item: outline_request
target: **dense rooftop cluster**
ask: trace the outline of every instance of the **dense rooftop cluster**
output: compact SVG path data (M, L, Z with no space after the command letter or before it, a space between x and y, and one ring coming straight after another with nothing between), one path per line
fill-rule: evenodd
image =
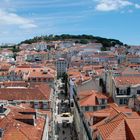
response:
M9 140L14 140L18 139L23 140L31 140L29 139L38 140L48 140L52 139L56 132L58 118L60 119L62 115L57 116L59 106L61 106L60 100L55 93L59 92L66 96L69 100L67 102L70 108L71 115L78 138L82 140L140 140L140 133L139 123L140 117L139 113L140 109L140 46L125 46L121 43L112 43L107 51L103 51L104 43L98 40L84 44L80 43L75 36L71 37L74 41L69 39L65 36L61 36L64 40L60 39L44 41L36 39L36 41L32 43L27 41L18 45L18 51L14 51L9 48L2 48L0 51L0 126L0 139ZM93 37L85 36L81 36L80 40L84 37L89 41L93 39ZM62 85L57 86L59 80L62 81ZM61 103L65 103L63 99Z
M77 45L68 51L74 52L70 59L68 73L70 81L70 93L74 98L74 102L76 107L75 112L80 112L75 114L76 126L77 130L79 133L79 138L85 140L86 138L90 140L90 139L101 140L99 139L108 140L113 140L117 139L122 140L127 139L136 140L140 139L139 130L139 126L134 123L138 123L140 118L139 114L140 108L139 109L140 101L139 103L140 87L140 64L139 53L140 47L136 46L129 47L116 45L112 47L107 51L101 51L102 45L97 43L95 44L81 45Z

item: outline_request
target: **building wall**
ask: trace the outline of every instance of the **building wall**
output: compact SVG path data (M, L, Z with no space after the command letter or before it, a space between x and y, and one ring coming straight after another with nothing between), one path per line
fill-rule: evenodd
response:
M43 133L42 140L49 140L49 137L48 139L49 136L48 137L49 132L49 124L48 126L49 122L49 118L46 114L45 120L45 124Z
M60 60L60 59L56 62L57 70L57 76L60 77L64 74L62 73L66 73L67 71L67 61L65 60Z
M99 83L98 79L91 79L85 82L80 85L77 86L77 92L91 90L95 90L100 91Z
M70 94L72 94L74 98L73 97L74 101L73 99L74 107L73 106L74 117L74 121L76 128L76 129L78 136L79 140L92 140L91 135L92 135L89 128L89 130L86 130L86 129L83 123L83 116L82 111L79 105L78 104L77 100L76 99L77 91L76 87L72 84L73 85L70 84L71 87L70 88L74 87L73 88L73 92Z
M140 63L140 58L139 57L135 57L133 58L127 58L127 61L133 63Z
M89 138L87 135L87 131L86 133L85 126L83 125L83 121L77 109L77 107L74 107L74 120L76 128L76 132L77 130L79 140L92 140L90 139Z
M128 86L116 87L114 81L113 83L113 98L116 103L120 105L123 104L128 104L129 99L132 98L133 95L135 95L139 96L140 94L140 93L138 94L137 95L137 91L140 91L140 85L130 86ZM124 93L125 94L122 93L121 95L117 95L117 88L119 88L119 93L121 89ZM130 88L130 95L127 95L127 89Z
M105 105L91 106L85 106L81 107L81 110L84 112L92 112L103 109L104 108L106 108L106 103Z

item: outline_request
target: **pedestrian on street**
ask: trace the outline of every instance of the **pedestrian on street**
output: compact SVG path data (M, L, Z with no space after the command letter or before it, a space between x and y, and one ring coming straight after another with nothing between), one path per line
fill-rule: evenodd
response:
M64 135L65 133L64 129L63 131L62 131Z

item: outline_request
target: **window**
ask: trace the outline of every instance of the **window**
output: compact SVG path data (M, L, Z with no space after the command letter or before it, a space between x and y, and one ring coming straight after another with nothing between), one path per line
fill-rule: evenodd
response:
M43 80L45 83L47 79L45 78Z
M41 82L41 78L38 78L38 81Z
M105 106L101 106L101 109L105 109Z
M128 87L127 90L127 95L130 95L130 87Z
M89 111L89 107L87 105L85 108L85 111Z
M105 104L105 99L102 99L102 104Z
M122 90L120 90L119 94L124 94L124 91Z
M137 90L137 94L140 94L140 90Z
M119 93L119 88L116 88L116 91L118 95Z
M127 91L124 89L119 89L119 93L117 90L117 94L120 95L126 95L127 93ZM128 92L128 93L129 93L130 92Z
M48 81L50 81L50 78L48 78Z
M35 82L36 82L36 78L32 78L32 81Z
M103 80L101 79L99 79L99 85L102 86L103 84Z
M93 111L96 111L97 109L97 107L95 106L93 106Z
M119 102L119 104L123 104L123 99L120 99Z
M126 99L124 99L124 104L127 104L128 102L128 100Z

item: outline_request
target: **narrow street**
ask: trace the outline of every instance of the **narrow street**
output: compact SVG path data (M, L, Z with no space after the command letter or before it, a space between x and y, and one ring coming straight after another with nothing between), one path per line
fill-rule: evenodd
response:
M68 97L66 97L62 87L58 84L61 84L57 82L57 89L56 93L57 92L55 96L56 96L56 102L55 107L57 111L55 112L57 112L55 116L55 124L56 138L57 136L56 140L78 140L76 136L75 127L74 129L73 120L73 115L70 110L69 100Z

